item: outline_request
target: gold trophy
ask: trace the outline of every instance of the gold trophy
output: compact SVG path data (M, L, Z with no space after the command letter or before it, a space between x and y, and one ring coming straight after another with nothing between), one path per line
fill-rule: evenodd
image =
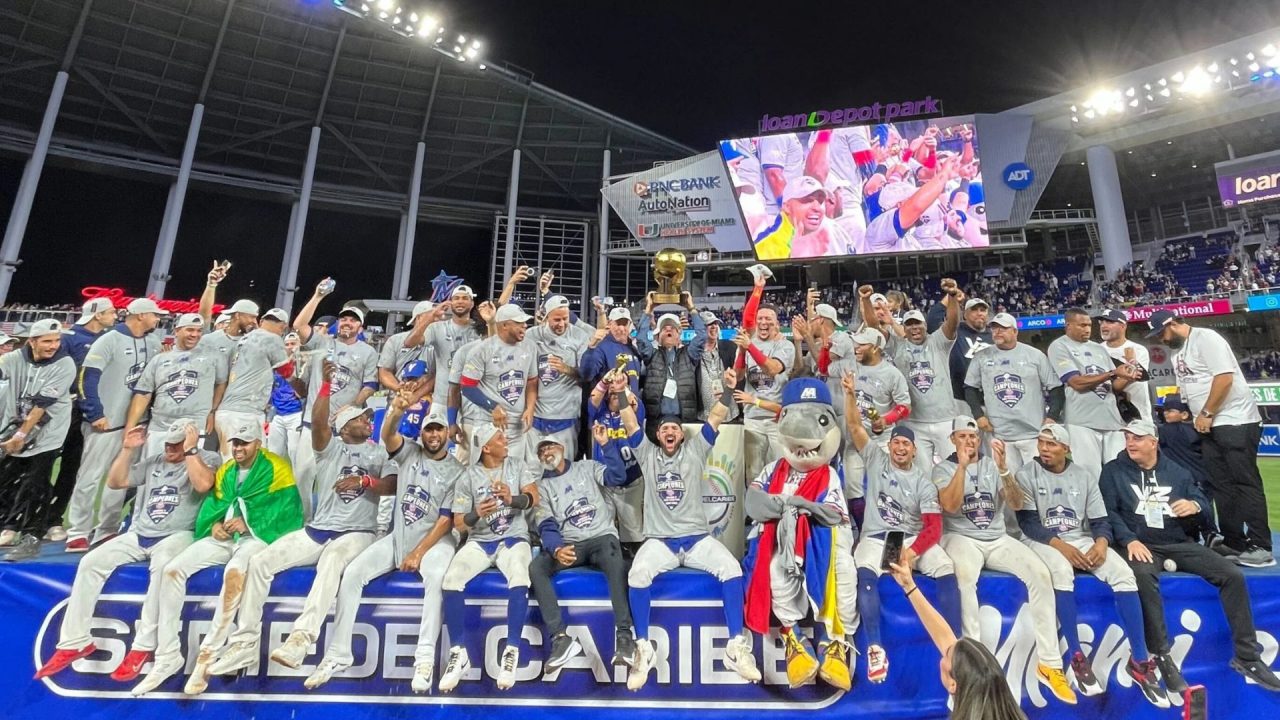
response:
M654 312L679 312L685 309L681 297L686 268L686 257L682 251L672 248L664 248L656 254L654 262L654 277L658 285L654 298Z

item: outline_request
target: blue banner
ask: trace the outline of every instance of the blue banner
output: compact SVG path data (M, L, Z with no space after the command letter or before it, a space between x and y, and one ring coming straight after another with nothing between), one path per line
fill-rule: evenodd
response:
M1261 426L1261 431L1258 451L1258 455L1265 456L1280 457L1280 425L1273 425L1265 424Z
M1040 316L1025 316L1016 318L1019 331L1028 330L1059 329L1065 327L1065 315L1042 315Z
M114 683L108 675L126 654L145 589L147 569L137 564L120 569L107 584L92 621L98 652L51 678L36 683L30 676L53 652L75 569L70 563L31 563L0 567L0 601L8 614L0 630L0 649L7 672L0 674L0 718L78 717L168 720L198 708L234 718L313 720L407 717L411 706L489 720L630 720L660 716L665 720L740 720L744 711L769 719L820 710L833 718L946 718L948 699L939 682L938 655L896 585L887 576L880 581L890 673L886 684L869 684L860 663L853 690L846 694L820 683L790 691L785 681L784 654L776 635L754 641L764 681L750 686L723 665L725 631L718 584L708 575L682 569L662 576L654 584L652 636L658 647L656 669L640 693L627 692L624 673L606 664L613 651L613 621L602 574L575 569L556 576L569 630L586 650L554 677L542 676L546 645L536 606L531 610L515 688L496 690L500 642L505 635L505 587L496 571L486 572L468 587L468 646L474 670L451 695L414 695L409 688L422 591L415 577L398 572L369 584L355 625L354 667L318 690L306 691L301 683L319 661L327 644L327 626L303 668L291 670L267 661L267 653L283 642L315 574L311 569L290 570L275 579L265 614L262 659L241 678L213 678L207 692L194 700L180 694L186 671L143 698L131 698L128 684ZM1082 641L1107 692L1070 707L1055 700L1035 681L1036 657L1023 585L1011 576L987 572L981 583L982 637L1004 667L1012 689L1031 718L1169 718L1175 711L1159 711L1145 701L1123 669L1129 655L1108 588L1090 575L1077 579ZM1207 685L1211 718L1280 717L1280 696L1249 686L1227 667L1232 645L1215 589L1199 578L1174 573L1163 580L1172 651L1190 682ZM180 631L190 671L197 645L208 627L222 575L210 569L191 578ZM1275 660L1280 619L1280 571L1250 571L1249 583L1265 661ZM437 677L450 642L440 638ZM922 590L933 597L933 582L921 577Z
M1267 293L1269 294L1251 295L1247 296L1247 307L1248 311L1265 311L1280 310L1280 293Z

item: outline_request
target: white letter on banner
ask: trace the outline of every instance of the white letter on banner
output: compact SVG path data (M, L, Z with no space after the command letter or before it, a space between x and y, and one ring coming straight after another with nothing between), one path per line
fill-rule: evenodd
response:
M727 628L720 626L703 625L699 629L700 640L699 645L699 684L707 685L746 684L745 680L729 669L717 670L717 661L723 663L724 657L724 645L717 645L717 640L727 640L729 636Z
M105 674L112 672L122 661L129 648L122 638L129 635L129 625L123 621L111 618L94 617L90 625L96 647L100 651L108 651L108 658L101 660L90 660L86 657L74 662L73 667L77 672ZM110 636L104 637L104 633Z
M500 658L499 645L500 641L506 638L507 628L505 624L492 626L486 636L484 664L486 673L492 678L496 680L500 671ZM524 662L516 668L515 681L522 682L537 679L542 671L542 662L535 658L521 658ZM542 646L543 639L541 628L525 624L522 630L522 638L528 641L531 651Z
M415 657L420 624L400 623L386 623L383 629L385 639L382 649L382 677L386 679L411 679L414 674L413 662ZM367 628L372 632L364 633L368 639L364 663L360 666L363 671L367 666L367 674L357 675L353 677L368 677L377 669L373 659L378 657L377 646L377 634L371 626L361 623L356 625L357 629ZM403 659L408 661L402 665L399 661ZM343 676L355 671L354 667Z

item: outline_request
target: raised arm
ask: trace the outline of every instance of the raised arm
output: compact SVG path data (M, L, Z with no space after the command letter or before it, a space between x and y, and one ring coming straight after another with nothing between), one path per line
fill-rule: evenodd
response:
M326 277L318 283L312 295L299 311L293 321L292 327L298 334L300 342L304 345L308 343L312 335L311 323L319 304L326 294L322 290L330 278Z
M870 438L863 424L862 414L856 396L856 381L853 373L846 371L842 378L842 388L844 389L845 415L850 438L856 450L860 451L870 442Z
M311 420L311 435L313 450L320 453L328 446L332 438L332 432L329 421L330 413L330 398L332 393L331 382L335 369L335 365L327 359L322 359L323 382L313 404Z

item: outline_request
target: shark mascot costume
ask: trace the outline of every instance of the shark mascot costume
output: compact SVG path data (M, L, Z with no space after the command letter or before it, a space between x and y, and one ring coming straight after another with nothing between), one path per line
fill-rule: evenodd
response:
M784 457L765 467L747 489L745 510L754 523L748 539L745 625L761 635L768 633L771 613L777 618L785 645L788 681L794 689L817 677L842 690L850 689L854 660L848 637L855 631L858 620L856 606L856 572L852 560L852 537L840 474L831 463L839 458L841 423L833 408L830 391L822 382L809 378L791 380L784 386L778 425ZM820 661L814 657L794 626L812 614Z

